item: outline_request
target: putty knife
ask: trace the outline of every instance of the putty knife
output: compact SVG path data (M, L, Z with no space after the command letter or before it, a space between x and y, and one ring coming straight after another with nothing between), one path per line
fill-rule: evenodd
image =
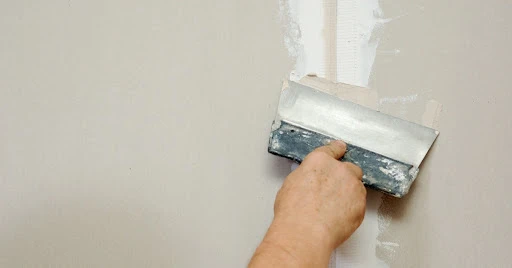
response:
M361 167L364 173L363 183L367 186L396 197L402 197L408 192L419 171L419 166L439 133L433 129L394 117L339 98L327 93L289 80L281 93L277 114L272 126L268 149L270 153L288 158L300 163L306 155L318 147L326 144L333 140L344 140L347 144L347 150L341 161L351 162Z

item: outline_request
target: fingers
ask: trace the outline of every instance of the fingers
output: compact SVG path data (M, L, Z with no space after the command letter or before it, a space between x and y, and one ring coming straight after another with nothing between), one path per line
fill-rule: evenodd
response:
M328 144L324 146L316 148L310 155L314 155L314 153L321 153L326 154L335 159L338 160L343 157L346 151L347 145L342 141L333 141ZM348 162L337 162L341 165L349 172L353 174L357 179L362 180L363 174L362 169L358 166L352 163Z
M352 163L348 162L343 162L344 166L360 180L361 180L363 176L363 172L361 168L358 166Z
M342 141L333 141L328 144L324 146L318 148L313 151L314 152L322 152L327 154L335 159L339 159L345 154L346 148L346 144Z

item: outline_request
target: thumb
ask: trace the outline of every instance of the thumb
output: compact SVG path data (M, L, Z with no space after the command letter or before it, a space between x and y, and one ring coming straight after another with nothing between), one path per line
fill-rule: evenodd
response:
M322 152L327 154L336 159L340 159L345 153L347 147L346 144L342 141L336 140L338 141L332 141L328 144L324 146L320 147L319 147L312 152Z

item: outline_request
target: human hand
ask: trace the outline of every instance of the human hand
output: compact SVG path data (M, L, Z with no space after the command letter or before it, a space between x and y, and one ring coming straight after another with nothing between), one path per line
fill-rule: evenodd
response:
M366 190L361 180L363 173L359 167L351 163L338 161L344 155L346 148L345 142L335 141L327 145L318 148L307 156L299 167L288 176L277 195L274 208L275 221L287 225L308 225L313 230L324 233L325 239L330 241L330 247L335 248L348 238L360 225L364 217L366 201Z
M271 247L274 253L266 256L267 260L281 250L294 262L294 266L312 267L327 266L331 252L351 235L360 225L364 217L366 202L366 190L361 180L363 174L361 169L353 164L339 161L346 149L345 143L336 140L327 145L318 148L307 156L299 167L287 177L276 197L274 208L274 220L270 227L264 240L256 252L253 263L259 252ZM285 255L279 258L287 258Z

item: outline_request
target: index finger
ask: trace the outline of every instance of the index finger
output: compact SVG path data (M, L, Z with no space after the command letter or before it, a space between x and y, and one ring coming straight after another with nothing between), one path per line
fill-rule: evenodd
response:
M325 153L338 160L339 159L345 154L346 148L346 144L342 141L336 140L338 141L332 141L328 144L327 145L316 148L313 152L321 152Z

